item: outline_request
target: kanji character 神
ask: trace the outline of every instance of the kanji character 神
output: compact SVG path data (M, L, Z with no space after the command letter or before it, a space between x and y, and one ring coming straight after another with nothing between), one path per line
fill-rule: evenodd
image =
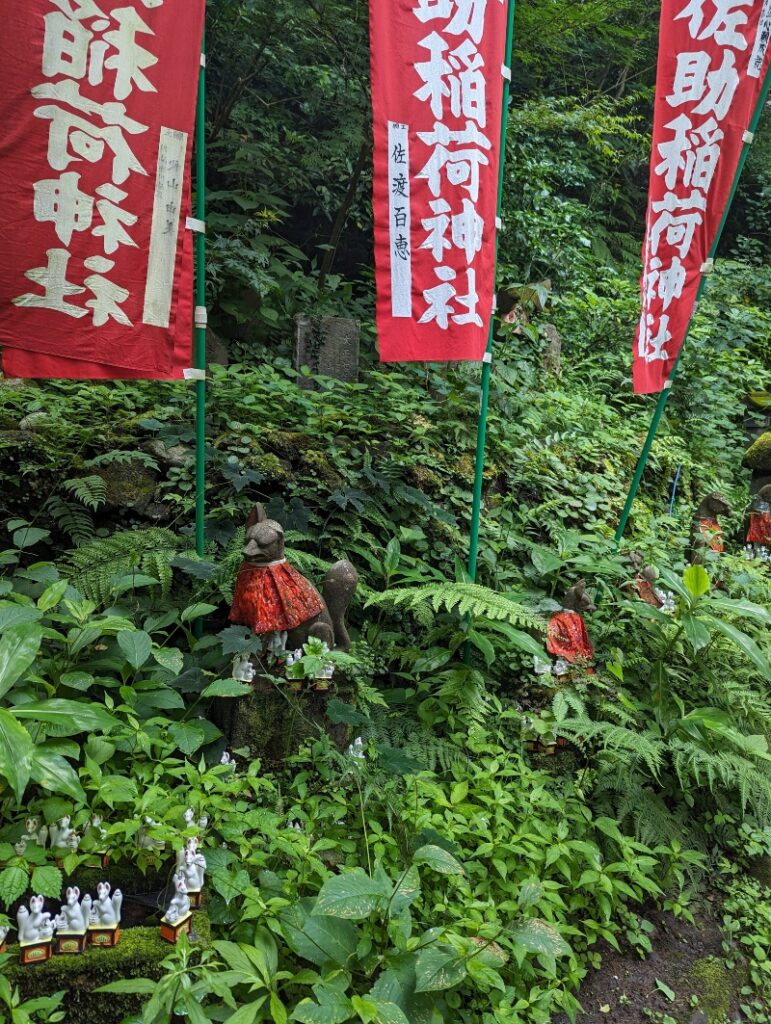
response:
M657 299L662 300L664 311L668 309L672 301L681 297L687 278L685 267L679 257L674 256L669 267L663 267L663 261L658 257L653 257L650 262L650 267L645 276L644 285L644 290L647 302L651 303Z
M674 189L682 172L682 182L688 187L693 187L709 192L721 153L720 144L725 136L714 117L695 127L687 115L681 114L665 127L675 133L674 138L657 146L663 161L655 168L656 174L663 175L668 189Z
M677 55L677 66L672 94L667 97L667 102L674 107L691 102L700 104L693 111L699 114L713 113L718 120L722 120L729 111L740 80L736 66L734 53L730 50L725 50L721 67L711 71L711 60L708 52L685 52Z
M489 165L489 160L481 149L491 149L491 142L477 128L471 121L467 121L465 131L451 131L442 123L435 123L433 132L418 133L419 138L428 146L435 147L431 157L417 177L427 179L432 193L436 197L440 196L442 185L442 170L446 171L447 179L452 185L465 187L474 203L478 200L479 191L480 167ZM450 150L448 146L453 143L477 148Z
M74 318L81 318L88 314L86 309L67 302L66 297L81 294L86 290L66 280L68 265L71 255L66 249L51 248L47 252L47 266L31 269L24 274L27 279L42 287L43 293L27 293L12 300L14 305L25 308L47 309L65 314Z
M662 236L666 244L677 248L681 259L686 259L697 228L703 224L702 211L706 210L706 198L696 190L688 196L681 197L669 191L662 200L652 204L653 212L661 214L652 225L650 231L650 247L652 255L657 255ZM687 211L680 214L676 211Z
M739 8L752 6L755 0L690 0L687 6L676 16L675 20L690 18L689 29L691 37L700 41L712 38L721 46L729 46L744 51L749 45L746 37L737 29L748 24L748 14ZM706 17L705 8L708 1L714 9L714 15L704 28Z
M81 175L74 172L66 172L57 179L45 179L34 183L34 217L37 222L54 222L57 236L65 246L69 246L73 233L90 230L93 219L94 199L79 189Z
M430 233L421 246L420 249L431 249L435 263L443 262L445 250L452 249L452 244L446 235L452 221L448 215L451 209L450 204L445 200L441 198L429 202L434 216L423 219L421 223L423 228Z

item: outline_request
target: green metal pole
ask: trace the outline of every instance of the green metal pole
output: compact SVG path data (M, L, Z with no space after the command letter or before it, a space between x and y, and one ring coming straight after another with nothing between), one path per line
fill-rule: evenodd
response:
M689 324L683 343L664 388L660 394L642 451L638 461L634 476L615 536L615 540L618 544L623 538L647 463L678 372L683 351L687 342L691 324ZM751 138L744 143L729 197L709 255L710 260L715 258L740 181L752 142ZM753 137L756 133L771 86L771 66L769 66L749 130ZM706 285L706 278L703 276L698 291L694 311L700 300Z
M476 581L478 561L487 429L488 419L490 384L495 324L491 314L488 340L482 370L481 395L477 437L475 473L470 538L469 561L468 571L472 581ZM510 77L504 77L497 212L497 217L501 216L503 195L510 92ZM505 57L505 67L510 75L513 53L516 0L509 0ZM499 236L496 232L496 252L495 265L497 271Z
M206 452L206 379L196 379L196 506L195 533L197 554L202 557L205 552L205 510ZM202 229L195 234L195 254L196 272L195 293L196 299L194 365L196 369L206 373L206 237ZM206 211L206 133L205 110L206 88L205 43L204 37L199 82L196 123L196 219L205 223Z
M200 558L205 555L206 475L206 336L207 329L206 298L206 237L204 228L206 215L206 46L204 32L199 80L196 120L195 143L196 183L196 218L201 222L195 236L195 306L194 367L202 375L195 381L196 397L195 532L196 551ZM194 632L197 637L203 636L203 619L197 619L194 624Z

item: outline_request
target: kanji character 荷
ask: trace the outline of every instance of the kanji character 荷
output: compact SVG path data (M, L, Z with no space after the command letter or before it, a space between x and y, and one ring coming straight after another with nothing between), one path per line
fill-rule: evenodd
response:
M69 246L73 233L88 230L92 225L94 202L93 198L80 190L79 185L81 175L74 172L63 173L58 179L45 179L34 183L34 217L39 222L53 222L57 236L65 246Z
M442 171L445 170L449 182L454 185L465 187L474 203L478 200L479 190L480 167L489 166L489 160L481 149L491 149L491 143L471 121L467 121L465 130L451 131L442 123L435 123L433 132L418 133L419 138L428 146L434 146L434 151L418 177L427 179L432 193L436 197L440 196L442 185ZM452 144L464 145L470 148L454 150L446 148Z
M31 269L24 274L27 279L42 287L43 293L27 293L11 300L16 307L47 309L65 314L74 318L81 318L87 314L87 310L67 302L65 298L83 293L85 289L66 280L68 265L71 255L66 249L51 248L47 252L47 266Z
M738 29L748 24L749 18L747 13L739 8L753 6L754 0L709 0L710 5L715 9L713 18L704 26L707 16L705 12L706 0L691 0L688 4L675 18L675 20L690 18L689 29L691 37L701 41L712 38L721 46L730 46L742 51L747 49L749 44L745 36Z
M652 255L657 255L662 235L667 245L677 248L681 259L686 259L697 228L703 224L702 211L706 210L706 198L696 190L688 196L679 196L672 192L667 193L663 200L652 203L652 210L660 215L650 228L650 247Z
M674 138L659 144L658 149L663 161L655 167L656 174L663 175L668 189L674 189L682 171L682 181L688 187L693 187L709 192L721 153L720 144L725 136L713 117L696 127L687 115L681 114L665 127L675 133Z

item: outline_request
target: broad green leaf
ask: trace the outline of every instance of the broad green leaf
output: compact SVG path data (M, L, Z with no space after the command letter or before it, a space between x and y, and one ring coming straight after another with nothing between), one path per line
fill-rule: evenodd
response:
M464 875L465 871L462 866L454 856L445 850L435 845L427 845L420 848L416 853L413 859L415 864L424 864L439 873L450 875L457 874Z
M267 1000L267 993L248 1003L243 1005L232 1015L227 1018L227 1024L253 1024L265 1018L259 1012L262 1007Z
M13 543L16 548L25 549L33 546L43 540L50 537L50 532L43 529L32 527L23 527L13 532Z
M118 722L100 705L62 699L52 699L47 701L35 702L16 706L11 709L12 715L18 719L50 723L68 730L61 735L73 735L78 733L95 731L108 732L117 726Z
M181 614L181 621L186 622L207 616L217 610L217 606L203 602L198 602L185 609Z
M33 893L42 895L51 899L58 899L61 895L63 880L62 872L58 868L48 865L34 868L31 879L30 888Z
M420 876L416 865L412 865L399 881L390 903L390 916L397 917L413 904L420 894Z
M203 697L241 697L251 693L253 688L250 685L231 678L214 680L203 692Z
M327 880L320 891L314 911L314 916L324 916L335 917L351 920L363 920L376 910L383 910L391 896L392 892L390 885L386 887L384 883L369 877L361 868L354 868Z
M704 567L700 565L691 565L685 571L683 575L683 581L689 592L695 600L705 595L709 592L711 585L710 577Z
M692 595L679 576L667 569L660 569L660 580L665 586L665 588L678 594L684 601L689 608L693 602Z
M710 633L702 621L693 614L684 614L681 620L686 636L694 651L697 652L707 646L710 640Z
M703 621L719 631L736 645L755 666L766 679L771 679L771 666L766 658L754 640L745 633L726 621L717 617L709 616L704 616Z
M83 692L87 691L94 682L94 677L89 673L81 671L77 671L63 674L60 678L59 682L63 686Z
M358 942L358 935L355 926L348 921L338 918L317 916L313 914L316 903L313 899L307 898L299 901L281 913L279 919L283 933L288 945L298 956L320 967L330 963L344 968L355 952Z
M467 971L464 960L453 950L447 947L430 947L419 952L415 968L416 982L415 993L439 991L450 989L458 985L465 979Z
M656 978L656 987L670 1002L674 1002L676 998L676 994L670 987L660 980Z
M150 657L152 650L152 640L149 634L141 630L136 630L131 632L126 631L118 633L117 640L119 646L131 666L137 670L142 667Z
M20 866L12 866L4 869L0 874L0 903L4 904L7 909L26 892L28 885L28 875Z
M99 736L90 736L86 744L85 749L86 755L98 765L102 765L109 761L115 752L115 745Z
M531 879L524 882L521 886L519 891L517 900L519 907L523 910L529 909L536 905L542 898L544 894L544 887L539 881Z
M156 662L164 668L178 675L182 672L184 664L184 657L181 651L177 648L171 648L153 647L152 651L152 655Z
M169 725L168 730L170 736L179 749L186 755L191 755L203 746L205 742L205 735L203 730L197 723L191 722L180 722Z
M54 583L47 588L40 597L37 602L38 609L42 612L46 612L56 607L62 599L69 587L69 580L63 579Z
M426 766L400 749L377 744L376 747L381 767L387 772L402 776L412 774L418 774L427 770Z
M79 803L87 804L87 796L83 790L76 772L67 760L58 754L49 752L44 749L37 748L33 757L31 767L31 776L33 780L51 793L69 796Z
M454 806L459 804L466 800L469 790L469 786L468 781L463 781L455 784L452 788L450 800L452 805Z
M43 615L34 605L25 605L3 600L0 604L0 636L13 627L39 621Z
M513 942L528 951L539 955L543 954L553 959L558 957L570 955L571 951L569 946L562 938L558 930L551 924L545 921L537 919L528 919L513 928L510 937Z
M37 656L42 639L42 628L33 622L6 629L0 639L0 697L4 696L19 679L30 667Z
M711 596L707 606L710 611L718 611L740 617L751 618L767 623L771 622L771 612L765 607L749 601L717 596Z
M30 778L31 768L35 747L29 734L6 709L0 707L0 775L7 780L19 803Z
M369 999L376 1011L372 1024L410 1024L409 1020L402 1009L396 1003L390 1002L386 1002L375 999Z
M140 978L136 979L125 979L109 983L94 990L100 992L119 994L127 994L150 995L154 994L158 987L158 982L154 980Z

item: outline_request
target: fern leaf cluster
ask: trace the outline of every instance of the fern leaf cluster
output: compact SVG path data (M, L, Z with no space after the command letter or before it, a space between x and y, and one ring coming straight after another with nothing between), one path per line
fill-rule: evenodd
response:
M414 611L427 607L436 613L443 609L449 612L455 611L464 616L500 621L527 628L538 628L543 626L538 617L520 604L503 594L476 584L443 582L424 586L395 588L373 596L368 601L366 605L393 608L404 608Z
M157 527L141 530L129 530L116 533L109 537L96 539L69 553L69 559L72 569L72 583L83 596L100 604L107 603L115 578L138 572L159 580L164 592L168 592L171 586L173 574L171 562L179 552L180 542L173 532Z

